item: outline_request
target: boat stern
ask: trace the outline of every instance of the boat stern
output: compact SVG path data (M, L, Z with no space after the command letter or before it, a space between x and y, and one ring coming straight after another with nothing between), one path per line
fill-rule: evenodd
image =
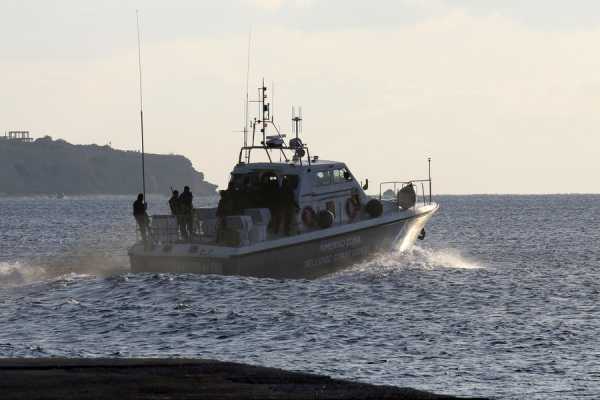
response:
M229 248L216 248L216 246L209 246L200 244L188 243L157 244L138 242L131 247L128 251L128 255L130 259L131 271L135 273L139 272L160 273L167 271L173 273L226 274L230 274L235 272L231 270L230 262L231 256Z

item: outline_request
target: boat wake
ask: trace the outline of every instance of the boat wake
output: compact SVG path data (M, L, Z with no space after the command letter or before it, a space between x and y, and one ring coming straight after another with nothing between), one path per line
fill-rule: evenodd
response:
M85 276L106 277L122 273L129 272L127 260L122 257L117 257L95 256L88 255L86 256L75 256L50 258L27 262L18 261L16 262L0 262L0 287L10 287L21 286L35 283L53 281L67 277Z
M355 265L347 270L340 272L340 274L366 273L380 275L387 275L396 272L409 269L431 270L442 269L457 269L472 270L485 268L486 267L474 260L464 256L457 250L448 248L440 249L433 249L414 246L411 249L403 251L394 251L380 254L366 261Z
M0 263L0 287L4 287L19 286L39 281L47 280L47 274L45 269L24 264L17 262L12 263Z
M422 266L425 269L447 268L458 269L481 269L485 267L482 264L475 261L462 255L458 250L446 248L444 249L428 249L417 246L414 246L413 248L407 251L400 253L399 257L404 259L405 262L408 262L412 265Z

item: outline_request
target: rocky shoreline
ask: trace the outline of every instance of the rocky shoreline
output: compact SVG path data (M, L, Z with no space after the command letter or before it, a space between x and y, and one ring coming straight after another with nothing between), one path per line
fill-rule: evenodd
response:
M44 359L0 359L0 392L4 400L15 399L167 399L350 399L448 400L458 397L434 394L413 389L388 386L379 386L334 379L324 376L219 361L192 359L77 359L48 358Z

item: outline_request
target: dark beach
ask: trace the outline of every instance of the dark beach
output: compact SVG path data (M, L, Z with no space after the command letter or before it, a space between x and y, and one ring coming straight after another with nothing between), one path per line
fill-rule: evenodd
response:
M162 399L311 399L381 399L428 400L457 399L451 396L439 395L408 388L399 388L391 386L379 386L334 379L324 376L232 363L198 359L86 359L41 358L37 359L0 359L0 390L3 399L104 399L127 398Z

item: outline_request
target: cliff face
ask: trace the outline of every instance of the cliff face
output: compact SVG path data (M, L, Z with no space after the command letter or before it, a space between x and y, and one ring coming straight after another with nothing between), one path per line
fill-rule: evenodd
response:
M94 194L135 194L141 191L141 157L140 152L116 150L108 146L88 145L74 145L62 140L54 140L46 136L29 144L0 139L0 195L31 195L63 193L69 195ZM195 195L215 195L216 186L205 181L202 173L195 170L188 159L179 155L146 154L146 192L168 194L170 186L180 190L186 185L190 186Z

